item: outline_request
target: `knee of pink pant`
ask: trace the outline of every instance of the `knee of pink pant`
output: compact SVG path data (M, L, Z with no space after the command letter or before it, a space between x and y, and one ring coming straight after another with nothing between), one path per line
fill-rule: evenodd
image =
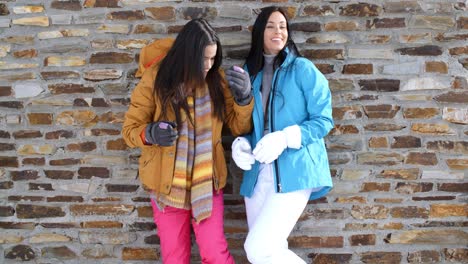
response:
M200 254L202 258L202 263L205 264L228 264L235 263L233 258L228 249L227 245L227 243L225 247L223 247L218 245L217 248L212 248L214 247L204 249L200 248Z
M162 259L164 263L186 264L190 263L191 247L191 242L190 233L184 234L172 232L165 227L164 229L158 228L158 235L160 239L160 244Z

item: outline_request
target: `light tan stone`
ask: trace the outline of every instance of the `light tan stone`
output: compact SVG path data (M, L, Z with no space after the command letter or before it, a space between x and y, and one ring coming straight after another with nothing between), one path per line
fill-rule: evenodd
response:
M113 165L126 164L127 161L125 157L121 156L109 156L91 155L87 155L83 157L82 161L84 164L99 165L103 166L104 165Z
M50 31L46 32L42 32L38 33L38 38L41 39L50 39L68 37L82 37L89 36L89 30L87 29L70 29L68 30Z
M29 73L21 73L15 74L11 73L7 74L0 74L0 81L5 82L12 82L16 81L31 80L36 78L35 74L31 72L27 72Z
M47 17L28 17L24 18L14 19L13 18L12 23L16 25L33 26L48 27L49 25L49 18Z
M149 43L149 40L141 39L134 39L132 40L117 40L117 42L116 44L118 49L125 49L123 50L130 49L140 49L142 48Z
M73 104L73 100L71 99L67 99L62 96L53 96L49 97L40 99L35 99L30 102L32 106L33 105L40 105L59 106L72 106Z
M30 243L45 243L62 242L66 242L71 241L71 238L67 236L59 234L48 233L44 233L42 234L37 234L32 236L29 240Z
M338 21L336 22L332 22L326 23L324 27L325 31L340 31L338 32L346 31L350 31L357 30L359 26L358 22L352 21Z
M82 244L109 244L113 245L128 244L136 241L137 237L136 233L132 232L89 232L79 232L79 239Z
M453 204L434 204L430 205L430 216L435 218L446 217L468 217L468 205L466 204L457 205Z
M369 176L371 172L370 170L359 170L347 169L343 169L343 171L341 177L342 180L347 180L354 181L362 179L369 177Z
M37 68L39 65L36 63L23 63L25 64L19 63L9 63L1 61L0 62L0 70L9 70L20 69L24 69Z
M77 56L60 57L58 56L50 56L45 59L45 62L46 66L53 66L57 67L70 66L82 66L86 64L86 60L84 58Z
M439 30L447 30L451 28L455 25L455 21L453 17L447 16L431 16L415 15L410 21L410 27L417 28L421 28Z
M416 33L414 34L404 34L400 35L400 39L399 37L401 43L431 43L432 41L432 33Z
M14 244L22 242L25 239L21 236L9 234L0 234L0 244Z
M45 144L47 145L36 145L29 144L25 145L21 145L18 149L17 151L18 155L49 155L54 154L56 150L56 146Z
M24 14L35 13L39 13L44 12L44 7L42 6L35 6L29 5L31 6L17 6L13 7L13 13L18 14Z
M94 126L97 122L97 116L95 112L87 110L78 110L76 111L64 111L57 115L56 122L59 125L67 125L80 126L87 127Z
M108 80L117 79L121 78L123 72L122 70L112 69L97 69L93 70L84 72L83 78L87 80L95 81Z
M446 124L429 124L419 123L415 123L411 125L411 130L418 133L427 134L448 135L454 135L455 133L456 132L452 129Z
M128 33L130 29L129 25L123 24L104 24L106 25L102 25L97 28L97 31L103 33L109 33L122 34L126 34Z
M5 57L7 54L8 53L10 52L11 46L9 45L0 45L0 57Z
M389 244L426 244L435 245L453 244L464 245L468 244L468 233L462 230L413 230L409 231L405 231L391 234L391 238L387 240Z

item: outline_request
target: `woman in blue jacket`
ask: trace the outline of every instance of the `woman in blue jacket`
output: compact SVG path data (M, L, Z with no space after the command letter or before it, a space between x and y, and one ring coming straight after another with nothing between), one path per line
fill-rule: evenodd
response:
M232 156L238 167L245 170L240 192L245 197L245 201L249 231L244 247L251 263L306 263L288 248L287 239L293 228L306 206L309 199L317 199L327 194L332 187L332 183L325 144L323 139L334 126L332 118L331 96L327 81L310 60L301 56L290 35L289 25L285 13L281 8L272 6L262 9L253 26L251 48L244 67L250 75L250 80L228 69L227 78L231 85L241 85L245 82L251 82L255 105L252 115L254 128L251 134L236 138L232 145Z

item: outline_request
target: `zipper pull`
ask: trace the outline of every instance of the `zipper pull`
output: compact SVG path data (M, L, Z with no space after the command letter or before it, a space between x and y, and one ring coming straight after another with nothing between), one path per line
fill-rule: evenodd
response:
M282 188L281 183L278 183L278 188L280 194L282 192Z

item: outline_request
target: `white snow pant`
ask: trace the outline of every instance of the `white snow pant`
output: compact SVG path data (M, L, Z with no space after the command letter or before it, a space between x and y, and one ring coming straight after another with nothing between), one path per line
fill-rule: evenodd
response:
M260 170L258 180L251 198L246 197L245 202L249 231L244 246L249 261L254 264L304 264L307 263L289 249L287 239L306 206L310 196L312 189L303 190L287 193L276 193L273 178L272 164L262 164Z

